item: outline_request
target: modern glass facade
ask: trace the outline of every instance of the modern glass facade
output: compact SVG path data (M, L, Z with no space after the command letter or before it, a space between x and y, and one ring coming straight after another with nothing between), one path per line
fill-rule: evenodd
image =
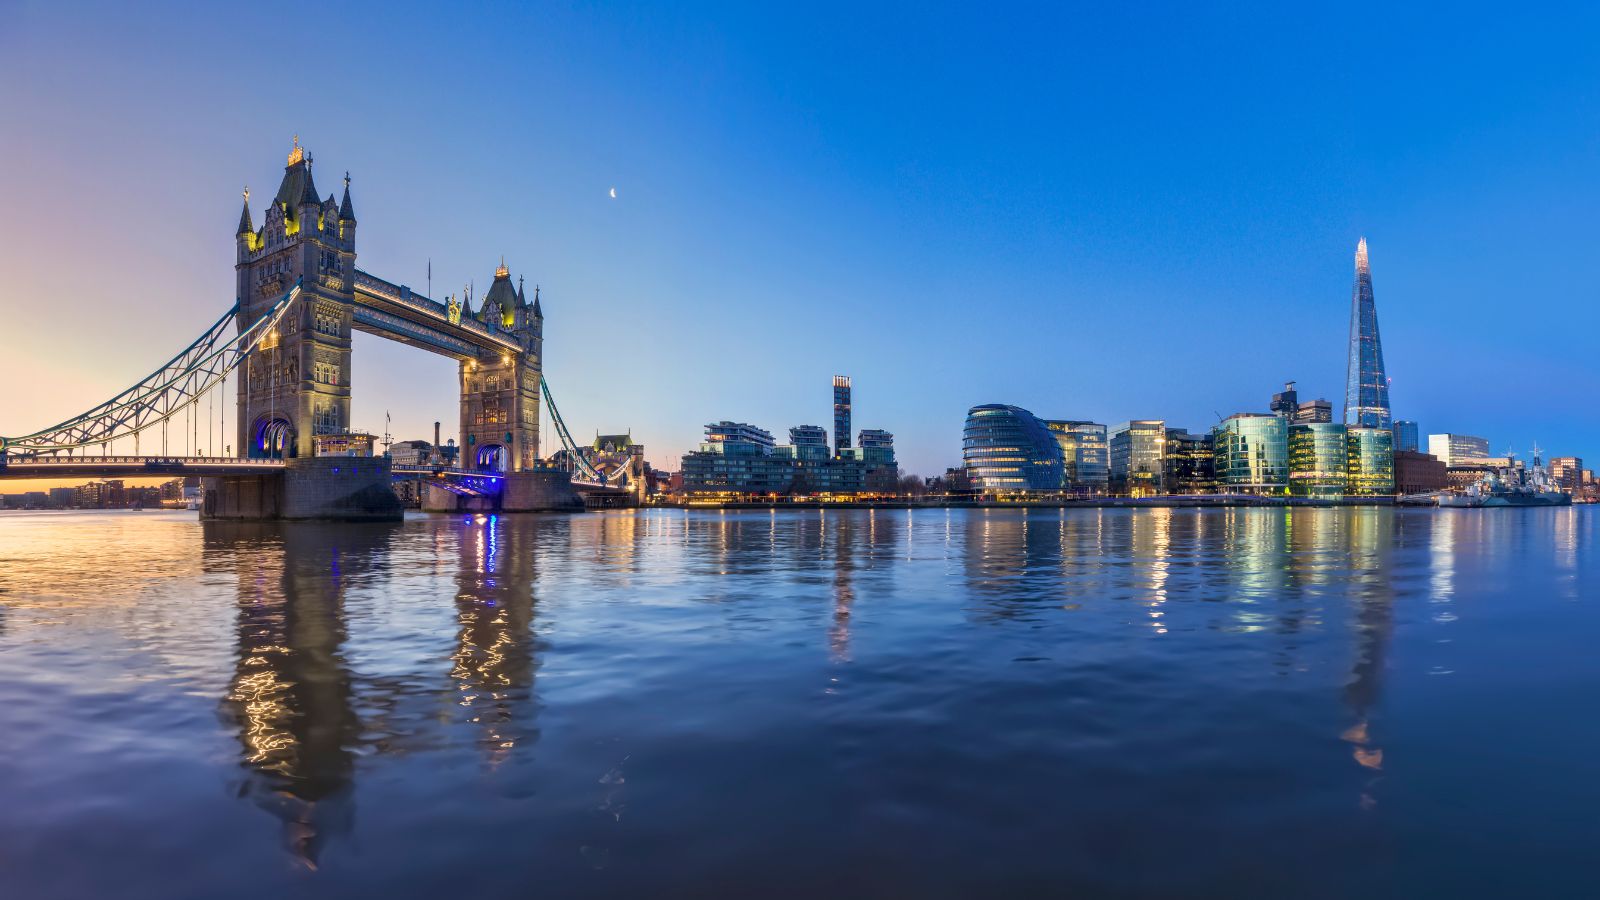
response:
M1232 416L1215 426L1212 432L1216 475L1220 492L1266 495L1284 495L1288 489L1288 423L1277 415L1244 413Z
M1069 494L1091 497L1105 495L1108 489L1109 467L1106 425L1098 423L1074 420L1045 420L1045 425L1055 437L1061 449L1063 465L1062 491Z
M1394 440L1394 447L1396 451L1413 452L1420 450L1418 425L1415 421L1397 420L1393 424Z
M1214 493L1217 487L1213 441L1210 434L1194 434L1178 428L1168 428L1164 462L1164 488L1168 494L1193 495Z
M1330 499L1343 497L1348 489L1348 464L1347 428L1344 424L1324 423L1292 424L1288 429L1289 489L1292 496Z
M1365 428L1349 427L1347 437L1348 459L1348 493L1353 496L1380 496L1393 494L1395 486L1394 467L1393 432L1387 427Z
M1371 279L1366 242L1362 237L1358 244L1355 260L1355 280L1352 299L1344 420L1346 426L1387 429L1392 427L1388 387Z
M1482 464L1490 456L1488 439L1480 437L1462 434L1447 433L1429 435L1427 452L1444 462L1447 467L1469 466Z
M1110 492L1117 495L1135 497L1153 496L1164 492L1165 453L1167 440L1164 420L1131 420L1113 427L1109 439Z
M1005 493L1031 491L1057 491L1061 490L1063 467L1059 442L1041 420L1025 409L1004 404L986 404L970 408L965 424L963 440L963 460L973 490L989 493Z

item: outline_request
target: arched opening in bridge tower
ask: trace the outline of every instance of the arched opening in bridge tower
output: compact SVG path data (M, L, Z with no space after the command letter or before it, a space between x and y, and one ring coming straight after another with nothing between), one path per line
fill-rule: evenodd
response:
M505 448L498 444L485 444L478 447L475 456L475 467L476 471L501 473L506 471L506 455Z
M249 456L259 458L283 458L291 453L293 445L293 433L289 422L280 417L261 417L255 424Z

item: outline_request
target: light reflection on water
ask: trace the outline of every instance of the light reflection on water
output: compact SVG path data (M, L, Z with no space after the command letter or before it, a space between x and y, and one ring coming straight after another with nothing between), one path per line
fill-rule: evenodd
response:
M1343 896L1355 891L1472 895L1537 878L1557 893L1583 884L1600 794L1588 776L1600 733L1587 715L1600 672L1592 654L1595 533L1589 510L1091 510L625 512L566 517L418 517L396 526L201 524L185 513L0 514L0 881L21 896L434 896L441 892L593 894L968 895L977 892Z

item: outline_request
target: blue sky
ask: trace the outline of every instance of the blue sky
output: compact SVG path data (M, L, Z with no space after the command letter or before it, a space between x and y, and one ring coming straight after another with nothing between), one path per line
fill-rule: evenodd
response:
M1014 402L1045 416L1108 421L1157 416L1198 431L1229 412L1262 409L1284 379L1340 403L1355 240L1367 236L1396 414L1431 430L1485 434L1495 445L1599 457L1595 210L1600 207L1600 15L1593 6L1452 7L1124 4L1016 6L690 4L478 6L85 4L0 3L0 272L0 382L41 387L0 396L0 434L33 430L103 400L182 347L233 301L232 238L242 187L273 191L293 133L312 151L324 193L352 173L361 268L422 289L431 257L435 294L489 280L500 257L544 292L547 376L575 433L630 429L670 469L709 421L730 417L771 428L829 423L830 376L847 372L856 382L856 426L893 430L905 469L929 475L958 462L964 410L981 402ZM425 436L456 417L453 363L362 335L356 340L354 424L379 431L389 410L397 437Z

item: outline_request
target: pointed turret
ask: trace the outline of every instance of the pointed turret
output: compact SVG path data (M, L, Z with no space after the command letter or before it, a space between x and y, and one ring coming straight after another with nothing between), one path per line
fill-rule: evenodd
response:
M527 305L524 288L524 280L523 276L519 276L516 297L518 305L523 306Z
M535 319L542 320L542 311L539 298L540 292L539 287L536 283L536 289L533 304L532 315Z
M341 221L347 221L354 222L355 218L350 193L350 176L347 170L344 179L344 188L343 197L339 209L339 217Z
M239 224L236 235L254 234L254 229L250 209L248 204L249 194L248 187L243 192L244 201Z
M485 295L481 315L486 322L490 321L502 328L510 330L516 327L516 313L520 304L516 289L512 286L508 269L502 256L501 262L495 271L495 277Z

